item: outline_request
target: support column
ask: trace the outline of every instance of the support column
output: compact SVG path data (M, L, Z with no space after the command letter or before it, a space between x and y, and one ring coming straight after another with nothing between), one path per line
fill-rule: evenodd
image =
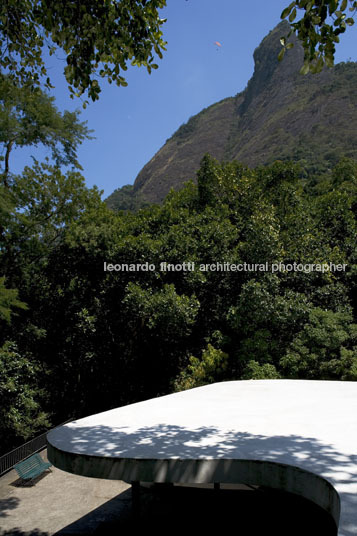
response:
M138 519L140 515L140 482L138 481L132 481L131 483L132 487L131 491L132 497L132 512L134 519Z

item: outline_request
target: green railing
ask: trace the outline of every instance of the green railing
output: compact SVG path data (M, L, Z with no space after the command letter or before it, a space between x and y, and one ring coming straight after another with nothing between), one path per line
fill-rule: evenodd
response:
M6 473L12 469L15 464L27 458L33 454L42 450L46 448L47 444L45 439L50 429L42 434L23 444L9 452L0 457L0 476ZM63 425L74 420L75 419L69 419L56 427Z

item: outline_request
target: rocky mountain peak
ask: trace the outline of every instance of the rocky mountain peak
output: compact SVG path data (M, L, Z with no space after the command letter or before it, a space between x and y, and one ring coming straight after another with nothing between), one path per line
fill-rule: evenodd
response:
M242 115L255 97L265 91L270 84L276 84L278 79L291 82L299 72L302 65L304 56L303 49L295 34L291 35L288 41L293 43L295 46L287 51L282 61L277 60L282 47L280 39L288 35L290 27L286 21L282 21L266 36L255 50L253 55L254 61L254 73L247 86L244 100L241 104L239 110Z
M135 208L143 202L150 203L161 202L172 188L178 190L190 179L195 180L203 155L208 153L219 160L237 160L251 167L269 164L276 160L293 160L301 165L302 173L328 173L341 157L357 158L357 95L355 89L357 82L357 63L351 62L337 65L332 69L325 69L319 74L299 75L304 55L302 47L294 34L290 38L295 46L287 51L282 61L277 61L281 47L280 38L288 35L291 26L284 20L268 34L254 52L254 73L243 92L211 105L190 119L175 132L139 173L133 186L123 188L113 193L108 200L108 205L114 208Z

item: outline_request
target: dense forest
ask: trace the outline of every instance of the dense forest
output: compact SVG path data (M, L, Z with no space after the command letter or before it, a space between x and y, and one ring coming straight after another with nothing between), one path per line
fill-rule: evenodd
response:
M161 59L164 46L158 9L166 6L166 0L74 3L24 2L11 0L0 6L0 267L0 455L57 423L157 396L218 381L241 379L296 378L357 381L357 223L357 166L352 126L344 132L337 149L315 167L306 164L311 138L302 139L300 145L288 140L278 148L283 158L250 166L227 157L218 159L202 150L196 182L188 181L179 192L171 191L162 204L140 207L149 200L134 195L130 185L121 192L123 211L110 210L97 188L87 188L77 157L78 146L92 134L77 112L60 112L43 88L52 88L49 77L43 86L40 78L48 75L42 52L47 48L50 56L58 49L65 53L64 73L72 96L86 95L94 101L99 98L101 77L122 87L127 84L122 75L129 63L155 70L154 53ZM303 72L323 73L324 65L331 66L338 37L354 21L343 12L357 3L323 1L305 3L292 2L282 14L302 42ZM13 174L11 165L14 149L39 145L48 147L50 158L26 167L21 174ZM355 93L337 82L344 76L352 83L356 78L355 63L336 68L326 93L337 90L340 97L355 104ZM170 140L175 148L183 146L212 108L180 129ZM235 101L244 117L261 81L262 68L244 94L247 103ZM274 51L274 71L281 56L294 44L282 39ZM233 148L241 135L231 129L228 147ZM330 132L316 130L316 138L329 142ZM333 27L325 24L327 14L337 14ZM297 148L296 162L289 161L288 149ZM297 8L305 10L303 18L295 21ZM260 64L270 65L264 55Z
M296 163L280 161L251 169L237 162L220 162L205 154L197 175L197 185L189 181L180 192L171 192L162 205L153 205L135 212L111 211L101 199L99 190L86 188L79 170L61 171L61 161L70 145L74 151L67 153L75 163L76 135L61 148L62 138L56 140L58 162L35 163L18 176L8 173L1 187L1 324L1 433L4 452L43 429L72 417L79 417L163 394L221 380L265 378L296 378L346 380L357 380L356 261L357 163L344 157L323 180L304 176ZM86 127L72 116L72 131L88 137ZM287 269L271 270L272 264L287 264ZM221 266L240 265L246 269L226 270ZM293 262L304 267L292 270Z

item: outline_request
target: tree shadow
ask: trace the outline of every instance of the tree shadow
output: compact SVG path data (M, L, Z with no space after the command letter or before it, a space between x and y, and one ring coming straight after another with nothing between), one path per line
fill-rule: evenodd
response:
M24 531L20 529L16 528L4 531L0 531L0 536L50 536L49 532L44 532L38 529L36 529L29 531Z
M20 501L20 499L16 497L8 497L10 498L0 499L0 517L7 517L8 515L6 511L16 509Z

